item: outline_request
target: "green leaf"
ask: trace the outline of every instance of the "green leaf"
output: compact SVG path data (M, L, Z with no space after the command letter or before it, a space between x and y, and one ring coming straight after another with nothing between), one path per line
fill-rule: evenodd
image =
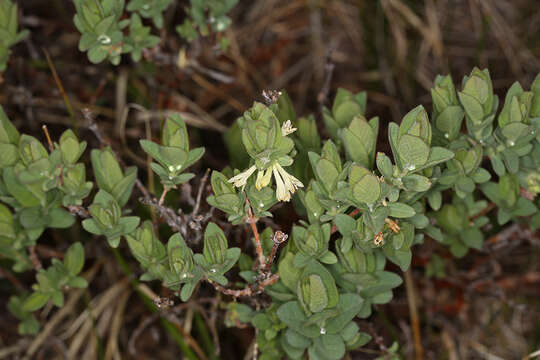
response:
M341 128L348 126L354 117L358 115L362 115L363 111L361 105L353 101L346 101L338 105L334 112L334 118Z
M28 312L32 312L41 308L47 303L50 298L50 294L46 293L38 292L34 292L25 300L23 306L23 310Z
M404 163L404 166L410 168L410 170L414 170L417 167L424 165L427 161L430 154L430 150L428 146L421 138L406 134L399 139L398 148L399 155Z
M86 219L82 221L82 225L85 230L95 235L101 235L104 233L103 232L98 225L93 219Z
M444 134L443 136L450 141L454 140L458 136L463 118L464 112L461 106L449 106L440 113L436 118L435 123L435 127Z
M467 193L472 193L476 187L474 181L470 178L466 176L462 176L460 177L459 177L456 183L456 188L461 191Z
M356 201L371 204L376 202L380 195L380 186L378 178L374 174L369 174L364 176L358 181L353 185L353 195Z
M121 239L121 237L119 236L115 237L107 237L107 241L110 247L111 246L113 248L117 248L119 246Z
M181 300L185 302L190 298L197 284L197 282L188 282L190 283L186 283L182 288L180 296Z
M479 250L482 248L483 239L484 239L482 232L479 229L475 228L468 228L470 229L466 229L461 235L461 238L466 245L472 248Z
M1 105L0 107L0 143L13 144L18 144L20 135L15 127L7 117Z
M339 335L331 334L326 334L315 340L315 343L314 343L316 351L327 359L337 360L342 359L345 354L345 345L343 339Z
M378 131L378 120L376 117L368 123L365 118L361 116L358 116L353 119L348 128L342 130L341 135L346 151L350 159L367 168L371 168L373 166L374 154Z
M319 262L320 261L325 264L333 264L337 263L338 260L336 256L333 252L329 251L319 258Z
M334 222L336 225L340 233L344 236L350 236L352 232L356 229L356 220L351 217L351 216L344 214L339 214L334 217Z
M279 319L289 327L309 338L314 338L320 336L320 328L313 324L306 324L307 318L299 304L298 301L289 301L280 306L277 311L277 315Z
M87 280L81 277L74 277L68 281L68 286L75 288L85 288L89 285L88 284Z
M128 167L125 172L125 176L116 184L112 187L111 193L117 201L120 207L124 207L129 200L134 185L137 177L137 167Z
M323 158L318 161L314 170L316 172L324 186L329 190L334 189L339 174L334 164L326 159Z
M77 242L69 247L64 257L64 264L71 275L75 275L79 274L82 269L84 265L85 258L84 253L84 249L80 242Z
M13 165L16 163L19 158L19 151L17 146L12 144L8 144L0 143L0 152L2 155L2 157L0 157L0 168L2 168Z
M498 155L491 155L490 158L491 164L493 168L493 169L498 176L502 176L506 173L504 164Z
M284 336L286 337L288 343L292 346L300 349L304 349L310 346L311 342L311 340L290 328L288 328L285 332Z
M403 184L407 190L411 191L420 192L428 191L431 186L431 181L427 177L416 174L411 174L402 178Z
M467 114L471 119L474 123L478 123L482 121L484 116L484 111L482 106L478 100L474 98L474 97L462 92L459 92L458 95L461 102Z
M64 294L59 290L52 292L51 297L52 302L55 306L60 307L62 307L64 304Z
M429 156L427 161L422 168L428 168L447 161L453 158L455 154L451 151L447 149L440 147L432 147L430 150Z
M251 323L252 323L254 327L260 330L264 330L268 329L272 326L272 322L270 318L267 314L263 313L258 313L251 319Z
M123 217L119 219L118 223L123 229L122 234L124 235L132 233L136 229L140 222L140 218L136 216L130 216L126 217Z
M297 291L301 304L312 312L319 312L327 308L331 308L337 305L339 298L338 290L337 289L334 278L328 270L318 262L314 261L308 264L304 269L299 282Z
M414 209L410 206L403 203L396 202L398 203L389 203L388 205L389 211L390 209L389 216L391 216L397 218L406 218L414 216L416 213Z
M53 208L49 213L49 221L48 225L52 228L69 228L74 224L75 220L74 216L68 211L62 208Z
M486 182L490 180L491 178L491 174L486 170L482 168L478 168L472 176L472 180L473 179L475 183L477 183L481 184Z
M3 177L4 183L6 187L9 192L19 203L25 207L33 207L38 206L42 203L40 198L45 198L45 194L41 193L36 193L29 190L29 186L25 186L18 181L14 172L13 168L9 167L4 169L3 173ZM41 196L37 197L38 194Z
M341 332L345 327L355 316L362 308L364 301L362 297L356 294L346 293L340 294L339 301L337 307L338 311L337 316L331 318L326 321L325 328L328 334L337 334Z
M203 156L205 152L205 148L204 147L200 147L189 151L187 159L185 164L185 168L186 168L190 166L196 162Z
M432 209L436 211L440 209L442 201L442 195L440 191L433 191L428 194L427 199L429 204Z
M515 211L514 209L513 214L516 216L521 216L523 217L532 215L538 211L537 207L530 201L522 197L520 197L517 201Z

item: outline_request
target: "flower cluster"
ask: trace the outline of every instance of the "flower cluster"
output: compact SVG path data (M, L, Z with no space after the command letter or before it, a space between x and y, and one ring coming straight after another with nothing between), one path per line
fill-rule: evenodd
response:
M269 109L260 104L263 108L260 114L258 121L251 119L244 121L243 137L245 148L252 148L255 150L254 154L255 164L239 174L229 179L234 186L244 188L249 178L257 171L257 175L255 184L258 191L265 187L270 185L272 176L273 175L276 185L276 197L278 201L283 201L288 202L297 189L304 186L302 182L287 172L283 167L292 165L293 159L287 155L292 149L293 143L286 137L297 130L292 125L290 120L285 121L281 127L281 131L274 131L277 125L279 129L279 122L275 115L268 113ZM264 137L264 139L254 138L250 135ZM268 132L265 132L265 127Z

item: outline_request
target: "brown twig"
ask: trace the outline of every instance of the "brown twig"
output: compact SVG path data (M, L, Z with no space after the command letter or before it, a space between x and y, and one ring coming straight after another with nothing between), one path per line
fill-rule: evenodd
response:
M326 63L324 67L325 72L325 76L323 86L319 92L317 96L317 100L320 106L322 107L326 101L328 95L333 74L336 65L332 61L332 56L334 49L330 48L327 55L326 59Z
M37 271L41 270L43 268L39 258L37 254L35 249L35 245L33 245L29 247L29 255L34 268Z
M415 360L423 360L423 349L421 341L421 336L417 306L413 280L412 278L410 269L404 273L409 310L411 321L411 326L413 331L413 335L415 352Z
M62 252L41 244L37 244L39 245L36 245L36 250L38 254L42 257L49 258L54 258L63 259L64 255Z
M55 68L54 63L53 63L47 50L43 48L44 53L48 64L51 70L54 79L59 90L62 95L65 105L71 119L75 134L78 134L78 127L70 101Z
M195 206L191 215L192 218L196 216L200 208L200 205L204 188L208 179L209 173L210 173L210 169L208 168L205 172L204 176L201 180L198 190L197 195Z
M184 222L176 213L173 209L167 207L162 205L159 200L152 196L148 190L140 180L136 178L135 185L144 196L140 200L143 204L151 206L155 208L160 216L164 218L169 226L174 230L180 232L185 236L186 232ZM82 110L83 117L86 119L88 129L92 131L100 143L111 148L111 150L120 163L125 166L122 160L112 148L110 143L101 131L92 115L91 111L87 108ZM163 193L161 197L164 197Z
M163 218L170 227L174 230L183 234L187 233L186 232L185 227L185 223L179 215L172 209L168 207L159 204L158 198L144 196L138 200L144 204L154 207L157 211L159 216Z
M247 197L246 198L246 202L248 205L248 220L247 220L250 224L254 237L255 237L256 251L260 269L264 269L266 265L266 261L264 255L260 238L259 233L256 226L257 221L253 214L252 210L251 205Z
M82 218L89 218L90 216L88 210L81 206L73 205L72 205L68 207L69 212L74 215L76 215Z
M23 285L17 278L17 277L12 274L9 270L0 268L0 278L4 277L5 278L21 293L25 291L25 289Z
M279 231L276 231L273 237L273 245L270 253L267 258L265 267L263 270L266 272L270 271L276 255L278 249L281 244L285 242L288 238L288 235L278 230Z
M54 150L54 146L48 130L47 125L42 125L42 129L46 137L48 145L50 151L52 151Z
M173 314L169 314L167 318L167 320L174 324L184 339L190 347L191 347L201 360L206 360L208 359L206 355L197 342L188 332L186 332L184 328L174 316Z
M24 359L31 359L44 341L49 337L56 326L61 323L64 318L71 314L75 305L79 299L87 290L83 289L76 289L72 294L65 304L47 323L43 328L43 329L33 340L31 344L27 347L27 351ZM97 261L92 268L84 273L83 277L89 282L92 280L100 268L103 264L103 261Z
M244 289L232 289L226 288L220 285L209 279L206 280L213 285L216 290L226 295L232 296L236 298L239 297L245 297L254 295L262 293L265 287L269 286L277 282L279 278L279 274L274 274L264 279L264 280L247 285Z
M166 195L168 193L169 189L168 187L165 187L162 193L158 202L158 205L161 206L162 206Z

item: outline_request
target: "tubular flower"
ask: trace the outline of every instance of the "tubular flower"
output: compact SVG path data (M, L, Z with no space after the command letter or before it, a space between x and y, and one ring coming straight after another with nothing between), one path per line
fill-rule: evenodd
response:
M290 201L291 197L299 187L303 187L303 184L297 179L293 176L286 172L278 163L273 164L273 172L277 187L276 192L276 198L280 201Z
M296 131L297 129L292 126L291 120L288 120L284 122L281 129L282 136L286 136Z
M271 166L263 170L258 170L256 182L256 188L259 190L269 185L273 173L276 183L276 198L280 201L290 201L292 195L298 188L303 187L303 184L296 178L288 173L278 162L274 162ZM232 184L237 187L244 187L248 179L256 170L256 166L254 164L252 167L228 180Z
M244 188L246 184L248 179L256 170L257 169L255 165L254 165L249 168L243 172L235 176L228 180L228 182L232 183L236 187L240 187Z
M272 172L272 167L270 167L266 169L266 170L258 172L256 182L256 186L257 190L260 190L265 187L268 186L271 180Z

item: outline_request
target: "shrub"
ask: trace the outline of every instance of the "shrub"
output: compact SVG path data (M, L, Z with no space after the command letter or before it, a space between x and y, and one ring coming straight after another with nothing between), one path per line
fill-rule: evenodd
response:
M237 131L242 143L229 142L234 164L248 163L240 169L214 170L211 175L212 194L206 202L224 213L232 225L250 224L256 252L229 246L228 236L216 222L206 223L202 251L186 237L186 226L166 204L165 195L196 176L185 171L203 156L204 148L190 149L187 127L179 114L168 117L162 126L160 143L141 139L141 147L154 161L151 166L164 188L159 200L151 196L137 177L136 167L124 167L111 147L91 150L91 161L95 182L87 181L85 164L81 160L87 146L70 129L47 148L36 138L19 132L0 110L1 177L0 182L0 252L17 272L38 269L32 293L12 298L8 307L21 322L20 333L36 333L40 325L32 314L50 301L61 308L66 288L88 286L79 275L85 263L82 244L74 242L61 262L55 259L46 270L33 263L32 250L46 228L69 228L81 217L83 229L106 240L115 249L124 238L142 270L141 281L159 281L183 301L195 296L200 282L209 282L217 291L234 298L269 297L269 306L258 309L231 302L228 317L255 326L262 359L301 358L307 353L311 359L340 359L346 352L366 345L372 337L361 330L356 320L369 318L373 305L392 301L392 291L403 282L396 267L388 267L389 261L405 272L411 264L412 248L428 236L448 246L456 257L464 256L470 248L481 249L483 241L483 227L491 221L485 212L489 201L497 208L496 220L499 225L526 218L532 228L540 227L540 217L534 198L540 190L540 75L527 92L517 83L513 84L500 106L487 70L474 69L463 81L461 91L456 92L451 76L438 76L432 89L433 109L431 119L421 105L406 113L400 124L388 124L388 136L392 157L375 149L380 126L378 118L365 119L366 93L354 94L340 88L330 109L323 108L323 120L330 138L322 141L313 116L297 118L286 93L276 95L268 105L256 103L244 113L230 131ZM145 203L155 208L175 232L164 244L151 221L143 220L130 208L134 185L143 193ZM300 219L290 230L264 226L279 202L292 202ZM232 285L230 269L239 271ZM114 6L106 12L116 20ZM94 188L92 204L86 206ZM434 266L432 273L441 274ZM397 343L389 351L397 351Z

